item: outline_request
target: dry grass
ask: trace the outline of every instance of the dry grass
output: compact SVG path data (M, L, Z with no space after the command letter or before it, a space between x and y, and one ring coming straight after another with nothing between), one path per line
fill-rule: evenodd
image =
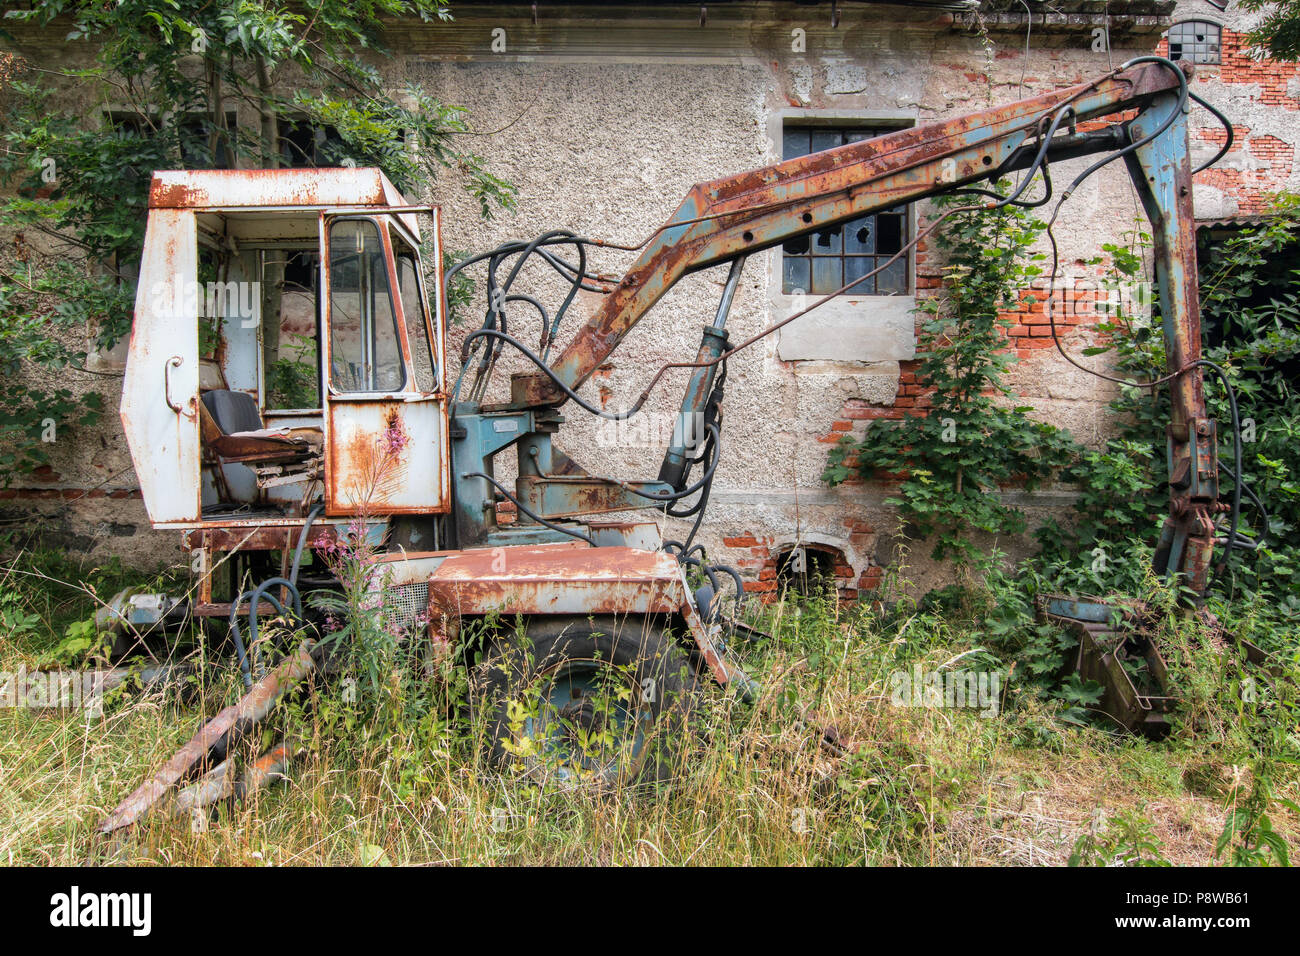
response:
M1057 865L1065 863L1080 836L1122 813L1139 815L1153 827L1165 859L1176 864L1212 864L1227 805L1250 786L1240 768L1250 757L1233 733L1188 732L1158 745L1061 723L1049 710L1029 702L989 719L973 711L892 706L888 677L916 663L932 669L973 648L972 635L934 615L888 624L815 604L800 611L783 606L771 622L777 643L745 650L746 663L763 682L763 697L751 708L712 691L701 706L699 732L670 791L602 796L545 789L482 763L483 730L448 717L455 689L401 680L378 706L353 711L339 705L337 686L322 684L271 722L302 751L287 780L250 800L198 818L157 812L123 839L107 844L93 834L98 820L193 733L203 716L239 695L237 676L220 661L201 701L185 704L169 694L124 693L100 716L0 708L0 863L39 865L84 863L286 865L378 864L463 865L562 864L597 865ZM35 661L37 642L0 645L0 671ZM1300 820L1274 810L1272 824L1296 846ZM818 726L834 724L845 737L842 751L820 747ZM1276 794L1300 800L1294 771L1273 780Z

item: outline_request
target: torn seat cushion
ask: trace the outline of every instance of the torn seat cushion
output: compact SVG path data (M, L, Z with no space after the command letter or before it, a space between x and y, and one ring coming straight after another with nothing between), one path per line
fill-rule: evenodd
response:
M201 398L219 429L227 435L245 432L257 432L263 428L263 423L256 399L248 393L230 390L211 390L202 393Z
M255 398L245 393L226 390L213 390L202 393L201 425L203 442L221 459L231 462L285 462L308 457L322 448L318 429L265 429Z

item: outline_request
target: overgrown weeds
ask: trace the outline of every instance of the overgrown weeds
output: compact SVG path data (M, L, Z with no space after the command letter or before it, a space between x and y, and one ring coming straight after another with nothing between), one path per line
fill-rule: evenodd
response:
M226 655L202 655L203 692L196 704L183 705L175 692L124 691L107 701L102 715L4 708L0 715L0 862L35 864L93 862L278 864L968 864L1167 861L1176 863L1273 864L1286 862L1299 830L1292 657L1279 678L1254 672L1256 694L1242 695L1243 664L1187 625L1168 635L1188 702L1173 736L1160 744L1123 736L1081 718L1030 666L1050 641L1007 585L995 583L948 607L839 605L828 595L777 603L758 622L771 637L734 648L763 691L751 707L715 689L702 695L696 745L686 749L673 786L653 791L596 793L545 787L489 764L485 722L464 710L464 668L429 669L419 654L387 655L373 683L364 681L349 693L338 679L313 683L239 751L251 757L280 737L298 754L284 782L241 803L224 803L209 814L173 816L162 807L115 845L102 843L92 831L104 814L195 731L200 719L241 694L238 672ZM60 638L58 622L84 618L91 601L73 607L12 576L4 578L5 605L41 619L25 641L2 644L0 671L33 664ZM940 698L899 698L900 679L957 672L1000 674L996 707L949 706ZM458 651L472 654L476 637L471 627Z

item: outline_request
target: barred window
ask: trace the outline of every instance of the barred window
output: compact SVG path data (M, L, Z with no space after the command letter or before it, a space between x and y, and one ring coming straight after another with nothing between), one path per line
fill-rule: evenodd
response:
M1169 55L1170 60L1187 60L1196 64L1221 64L1221 29L1219 25L1205 21L1185 21L1172 25L1168 33Z

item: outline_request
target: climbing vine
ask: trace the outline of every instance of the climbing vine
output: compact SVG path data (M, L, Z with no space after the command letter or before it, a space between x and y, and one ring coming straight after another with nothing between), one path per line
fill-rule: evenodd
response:
M933 541L932 557L980 568L990 560L970 536L975 532L1010 534L1025 530L1025 515L1004 500L1001 490L1013 486L1031 490L1072 460L1078 449L1068 432L1026 416L1032 409L999 401L1014 395L1004 376L1017 357L1005 334L1011 323L1000 314L1015 303L1022 288L1041 272L1041 255L1030 250L1044 226L1027 211L1014 206L988 213L959 214L937 236L937 245L945 263L944 294L922 301L916 379L929 398L929 412L873 422L863 437L845 436L832 451L823 478L833 486L856 476L897 481L897 492L888 500L919 537ZM966 202L962 197L942 197L934 202L940 211ZM1005 195L1006 182L996 187Z
M1215 587L1221 598L1251 599L1275 618L1300 623L1300 553L1293 543L1300 528L1300 415L1296 389L1300 379L1300 271L1293 258L1300 247L1300 197L1282 195L1260 223L1245 227L1217 243L1201 242L1199 265L1204 356L1224 369L1236 394L1242 425L1243 474L1250 488L1267 509L1268 520L1247 496L1243 502L1242 532L1263 543L1257 551L1233 551ZM1076 583L1098 590L1127 588L1151 549L1168 506L1164 429L1170 414L1168 390L1125 387L1110 404L1115 433L1102 449L1084 453L1065 474L1081 491L1072 521L1050 521L1038 532L1045 558ZM1118 308L1098 325L1110 343L1087 350L1095 354L1109 352L1119 375L1138 381L1159 377L1167 369L1157 301L1148 313ZM1134 232L1127 245L1106 247L1114 282L1139 282L1149 236ZM1219 423L1219 461L1230 467L1233 460L1231 417L1227 394L1215 376L1205 376L1208 414ZM1234 481L1226 471L1220 474L1221 495L1230 496ZM1125 560L1132 553L1144 560Z

